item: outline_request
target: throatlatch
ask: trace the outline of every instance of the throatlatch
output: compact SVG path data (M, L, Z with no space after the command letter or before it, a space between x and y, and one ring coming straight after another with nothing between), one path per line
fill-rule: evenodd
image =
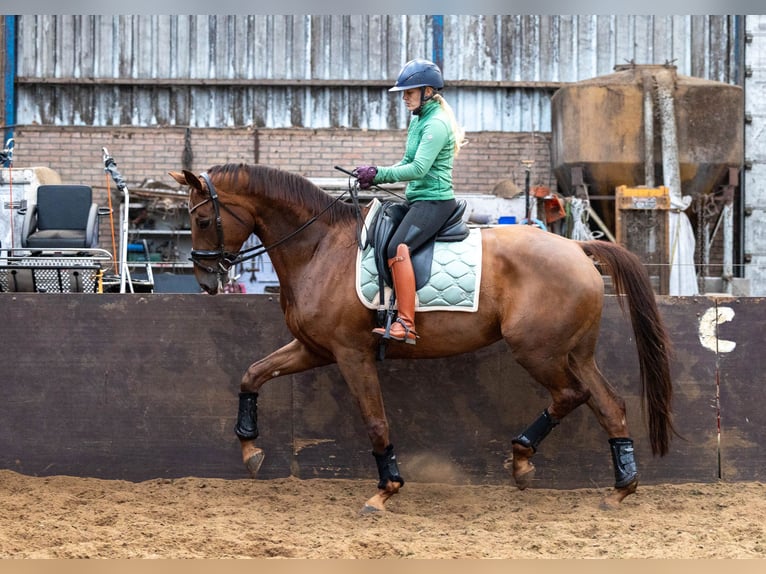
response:
M552 418L549 414L546 408L537 419L521 434L512 440L512 443L518 443L527 448L531 448L536 452L538 446L542 441L560 421Z
M378 470L380 480L378 484L378 489L385 489L388 481L397 482L402 486L404 485L404 480L400 475L396 460L396 456L393 452L393 445L389 444L382 455L379 455L374 452L372 453L375 458Z
M613 462L615 475L615 488L622 488L628 485L636 479L638 474L634 453L633 440L629 438L611 438L609 441Z
M239 392L239 398L238 417L235 429L236 435L241 439L248 440L257 438L259 434L257 426L257 402L258 392Z

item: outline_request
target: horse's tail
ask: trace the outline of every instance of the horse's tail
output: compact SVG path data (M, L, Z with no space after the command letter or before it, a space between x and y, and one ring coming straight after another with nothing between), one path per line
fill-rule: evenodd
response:
M651 446L653 454L663 456L668 452L672 433L678 435L672 421L672 383L670 373L671 342L659 310L647 271L637 256L623 247L613 243L595 240L578 242L587 255L600 264L603 273L610 275L623 313L627 303L637 347L640 369L642 407L647 420Z

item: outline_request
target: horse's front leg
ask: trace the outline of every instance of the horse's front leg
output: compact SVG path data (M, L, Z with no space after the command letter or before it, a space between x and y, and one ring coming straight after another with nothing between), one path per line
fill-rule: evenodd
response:
M265 456L264 451L255 445L255 440L259 434L257 423L257 403L258 391L267 381L280 376L292 374L329 364L333 361L317 355L308 349L298 339L294 340L262 359L252 364L242 377L239 396L238 414L235 432L240 441L243 461L252 477L256 477Z
M377 493L367 500L361 512L366 513L384 511L387 500L399 491L404 482L399 471L396 456L390 440L389 427L385 411L374 354L350 350L336 355L336 362L352 394L356 400L372 446L372 454L375 459L379 477Z

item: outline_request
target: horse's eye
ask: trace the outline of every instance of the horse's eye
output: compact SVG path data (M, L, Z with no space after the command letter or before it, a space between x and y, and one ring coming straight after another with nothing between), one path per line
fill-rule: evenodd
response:
M210 227L211 223L211 219L207 218L201 218L197 220L197 224L200 230L204 230Z

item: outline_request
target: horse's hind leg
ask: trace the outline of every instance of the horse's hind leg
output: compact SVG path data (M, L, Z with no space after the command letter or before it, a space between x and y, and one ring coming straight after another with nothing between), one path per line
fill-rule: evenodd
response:
M259 435L257 423L257 406L258 390L268 381L277 377L300 372L331 363L329 359L317 355L310 351L300 341L294 340L262 359L252 364L243 375L240 387L238 414L235 432L240 441L243 461L251 476L255 478L265 457L264 451L255 445L255 440Z
M561 422L550 415L550 408L546 408L530 426L524 431L512 440L513 453L512 458L512 474L519 489L523 490L529 486L535 474L535 467L530 459L537 451L538 446L547 435Z
M512 440L512 474L519 489L526 489L534 478L535 468L530 459L534 455L543 439L553 430L565 416L590 398L590 393L573 374L568 365L566 356L555 359L548 357L539 357L535 354L521 356L517 353L516 357L519 363L539 382L551 393L552 403L525 430Z
M534 466L530 460L537 450L539 444L566 415L580 405L586 402L608 435L615 475L615 488L602 502L602 507L614 508L627 496L635 492L638 484L637 469L633 449L633 443L628 430L624 400L619 397L600 372L592 356L578 361L572 355L566 365L558 368L525 366L529 372L549 390L553 399L551 404L530 426L513 440L513 475L519 489L527 488L534 476Z
M627 423L625 401L615 391L600 371L593 358L579 366L579 374L588 386L591 392L591 396L587 404L608 436L615 478L614 490L608 494L602 502L602 508L615 508L627 496L635 492L638 484L638 475L633 446Z

